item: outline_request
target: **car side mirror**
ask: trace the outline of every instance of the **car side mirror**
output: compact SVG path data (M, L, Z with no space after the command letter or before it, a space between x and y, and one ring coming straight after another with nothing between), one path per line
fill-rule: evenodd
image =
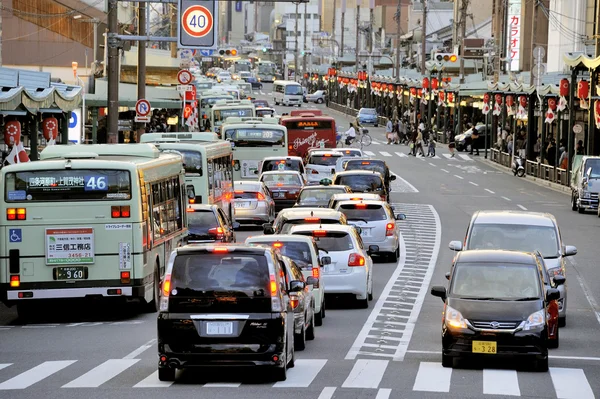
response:
M553 280L556 285L561 285L565 284L566 280L565 276L557 275L555 276L554 276Z
M330 265L331 263L331 257L329 256L325 256L321 257L321 264L324 265Z
M449 272L448 271L445 275L445 278L448 280L450 280L451 273Z
M298 292L303 291L306 285L304 282L295 280L290 282L290 287L289 292Z
M254 174L258 175L259 174L258 170L254 170Z
M556 289L549 289L546 293L546 301L549 302L554 300L558 300L560 297L560 292Z
M263 224L263 234L274 234L274 230L272 224L268 223L264 223L266 224Z
M390 177L390 181L395 181L397 179L396 175L391 175Z
M238 222L232 222L232 227L233 229L237 229L240 228L240 223Z
M449 248L454 251L461 251L463 246L461 241L451 241L449 244Z
M318 287L319 281L319 279L312 276L310 276L306 279L306 283L307 285L311 285L314 287Z
M380 251L380 249L378 245L369 245L367 252L369 256Z
M396 220L406 220L406 215L401 213L400 214L396 214L395 217Z
M571 245L566 245L564 251L564 257L573 256L577 254L577 249L576 247Z
M447 295L446 288L442 286L433 286L430 291L431 295L438 297L439 297L445 302Z

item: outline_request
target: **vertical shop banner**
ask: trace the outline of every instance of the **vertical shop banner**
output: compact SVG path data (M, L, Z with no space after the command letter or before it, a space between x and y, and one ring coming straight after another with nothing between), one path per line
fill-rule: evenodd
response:
M522 25L521 21L522 17L521 13L522 5L521 6L522 0L508 0L508 6L507 25L506 29L507 35L507 49L506 53L507 57L511 59L510 64L510 71L519 71L519 67L521 51L521 41Z

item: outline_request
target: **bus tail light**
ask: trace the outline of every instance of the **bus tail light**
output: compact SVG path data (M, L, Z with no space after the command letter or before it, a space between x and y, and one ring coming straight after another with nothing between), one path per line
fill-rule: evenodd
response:
M394 235L395 227L395 223L387 223L386 228L386 236L392 236Z
M26 209L24 208L9 208L6 210L6 214L7 220L26 220Z
M18 275L12 275L10 278L10 287L14 288L18 288L20 285L20 276Z
M130 216L130 206L121 206L121 217L125 218L129 218Z
M17 214L17 220L26 220L26 209L24 208L17 208L16 212Z
M130 207L128 206L111 206L111 217L114 218L128 218L131 216L130 213Z
M353 253L349 255L348 264L348 266L364 266L365 264L365 259L362 255L354 253Z
M129 284L131 281L131 276L130 271L121 271L120 274L120 280L122 284Z

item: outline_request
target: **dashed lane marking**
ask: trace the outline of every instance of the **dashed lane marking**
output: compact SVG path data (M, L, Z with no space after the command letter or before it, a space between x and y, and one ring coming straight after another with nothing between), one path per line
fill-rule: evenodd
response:
M486 191L490 193L491 194L495 194L495 192L491 190L486 188L487 189L483 189Z
M456 177L462 180L464 179L464 178L458 175L453 175Z
M525 206L518 204L517 203L517 207L518 207L523 210L526 211L527 211L527 208Z

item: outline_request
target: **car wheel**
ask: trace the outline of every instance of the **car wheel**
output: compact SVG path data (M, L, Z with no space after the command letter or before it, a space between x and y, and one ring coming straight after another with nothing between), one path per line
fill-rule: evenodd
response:
M571 208L573 211L577 211L577 206L575 194L576 193L572 192L571 199ZM600 207L599 209L599 216L600 214Z
M160 367L159 369L158 367L158 377L160 381L174 381L175 379L176 369L174 368L164 368Z
M322 98L318 98L317 101L318 104L322 104L323 103L323 99Z
M585 213L585 208L581 207L582 206L577 205L577 209L578 213L582 214Z
M453 357L450 356L445 354L442 354L442 366L445 368L452 368L453 366L454 361Z
M398 256L399 250L397 249L389 255L391 262L397 263L398 261Z
M324 299L321 307L321 317L322 319L326 318L326 304Z
M306 332L306 339L309 340L314 340L315 338L315 316L313 312L313 318L312 316L311 321L309 326Z
M294 349L300 351L305 349L306 345L306 331L304 327L303 326L301 333L294 336Z
M375 122L374 127L377 128L378 126L377 122L376 124Z
M367 309L369 306L368 293L366 298L361 300L362 299L357 299L358 305L359 308L363 309Z
M322 326L323 322L324 314L324 300L321 305L320 311L314 315L315 319L315 325L318 326Z
M548 348L554 349L559 347L559 334L560 328L557 327L555 339L549 339L548 342Z
M156 262L154 273L153 292L153 297L151 301L145 304L145 311L149 313L153 313L159 311L160 301L160 287L159 266Z
M285 381L287 378L287 366L285 365L281 367L276 367L273 372L274 379L277 381Z
M566 325L566 316L562 317L559 317L559 319L558 323L559 327L565 327Z
M546 357L545 359L541 359L535 360L535 364L534 365L535 371L540 372L547 372L549 368L548 365L548 358Z

